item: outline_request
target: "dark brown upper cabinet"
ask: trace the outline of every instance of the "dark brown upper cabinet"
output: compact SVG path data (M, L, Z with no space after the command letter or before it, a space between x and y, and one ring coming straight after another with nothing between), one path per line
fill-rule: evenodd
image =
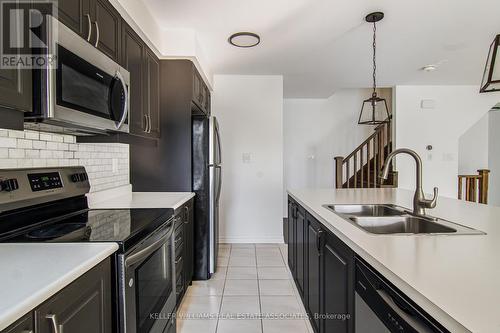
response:
M159 75L160 69L160 65L159 60L156 56L150 49L146 47L145 57L144 80L144 88L145 94L144 103L145 101L144 112L148 120L148 127L146 132L147 136L158 138L160 137L160 79Z
M58 10L59 20L80 36L88 41L116 62L119 62L120 55L121 29L122 20L120 15L116 9L110 4L108 0L60 0L58 3Z
M147 121L146 116L143 111L144 102L143 101L143 67L145 48L146 46L140 38L128 24L123 23L122 60L123 65L130 73L130 85L129 89L130 95L129 126L130 133L140 135L146 134L147 130Z
M31 70L25 69L0 69L0 106L3 107L20 111L28 112L32 112L32 74Z
M123 22L122 59L123 66L130 72L130 124L129 122L130 133L136 135L144 137L156 138L160 137L160 64L158 59L154 53L145 44L133 29Z
M121 37L121 28L122 20L120 15L116 9L110 4L108 0L92 0L92 6L94 13L95 22L94 23L96 30L94 41L94 45L97 45L97 48L107 55L116 62L119 62Z
M59 0L58 3L58 19L64 24L71 29L80 36L85 39L90 40L92 33L93 26L90 8L90 0Z
M193 65L193 78L192 101L195 106L203 113L210 116L210 92L208 88L201 77L194 64Z
M0 124L2 128L23 130L23 120L24 116L23 112L32 112L32 71L28 69L14 68L12 69L0 69Z

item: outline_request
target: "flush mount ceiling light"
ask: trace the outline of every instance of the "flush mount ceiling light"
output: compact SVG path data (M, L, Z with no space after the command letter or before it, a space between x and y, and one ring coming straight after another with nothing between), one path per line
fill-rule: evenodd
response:
M373 23L373 87L372 97L364 101L359 118L358 124L365 125L378 125L390 122L390 117L385 99L378 97L376 90L377 86L376 85L376 23L380 21L384 18L384 13L380 12L375 12L367 15L365 18L366 22Z
M257 46L260 42L260 36L254 33L248 32L239 32L234 34L229 37L228 41L231 45L242 48L249 48Z
M483 75L482 83L481 84L480 93L500 91L500 34L495 37L493 42L490 46L487 61Z
M437 70L437 66L435 65L427 65L423 67L422 66L422 70L426 72L432 72Z

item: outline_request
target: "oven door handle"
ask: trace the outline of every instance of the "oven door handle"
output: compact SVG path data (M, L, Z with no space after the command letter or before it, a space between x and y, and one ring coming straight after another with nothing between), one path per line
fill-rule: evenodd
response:
M142 261L157 250L159 248L172 236L173 226L170 226L168 232L162 236L155 240L153 242L137 252L125 258L125 266L128 267L132 266L137 263Z

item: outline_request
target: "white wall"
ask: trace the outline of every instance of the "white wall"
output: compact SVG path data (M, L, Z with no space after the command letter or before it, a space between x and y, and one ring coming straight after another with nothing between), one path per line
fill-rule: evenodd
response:
M456 198L457 194L457 186L459 139L462 134L485 115L500 99L500 94L479 94L478 86L396 86L395 91L395 110L396 146L414 149L422 156L424 167L424 191L432 193L432 187L437 186L440 190L440 195ZM404 188L414 189L415 181L414 162L407 157L398 157L397 162L397 168L399 172L399 187ZM421 102L424 98L435 101L435 109L421 109ZM426 149L426 145L432 145L434 150L429 154Z
M477 122L463 134L459 138L458 167L458 173L463 175L470 174L468 175L476 174L478 169L487 169L489 164L488 160L489 150L488 152L489 130L489 111Z
M113 5L127 22L141 37L156 54L161 59L190 59L194 63L207 85L212 89L212 72L198 39L196 31L189 29L162 29L151 13L141 1L133 0L110 0Z
M122 186L129 185L129 146L125 144L77 144L75 136L57 134L26 130L18 131L0 129L0 169L11 168L51 167L66 166L76 166L81 165L85 167L88 174L92 192L97 192Z
M362 101L371 95L371 89L343 89L336 92L328 99L284 99L284 155L285 195L286 199L286 188L334 188L334 156L345 156L352 152L360 143L373 133L373 126L362 126L357 124ZM390 89L385 89L385 95L389 96L388 102L390 106ZM287 217L287 208L285 199L284 213Z
M223 167L223 183L220 212L220 242L282 242L283 170L283 80L281 76L261 76L215 75L212 107L213 113L219 120L221 131ZM245 163L244 155L249 158Z
M489 139L488 148L489 164L488 168L490 169L489 188L488 200L490 205L500 206L500 110L489 111L489 129L488 133ZM498 96L500 99L500 94Z

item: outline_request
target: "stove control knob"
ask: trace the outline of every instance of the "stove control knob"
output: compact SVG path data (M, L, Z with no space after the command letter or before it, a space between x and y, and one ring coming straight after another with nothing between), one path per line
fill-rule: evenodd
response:
M74 183L80 182L80 174L72 174L70 177L72 182L76 182Z
M3 191L10 192L18 189L19 187L17 179L8 179L0 182L0 191Z

